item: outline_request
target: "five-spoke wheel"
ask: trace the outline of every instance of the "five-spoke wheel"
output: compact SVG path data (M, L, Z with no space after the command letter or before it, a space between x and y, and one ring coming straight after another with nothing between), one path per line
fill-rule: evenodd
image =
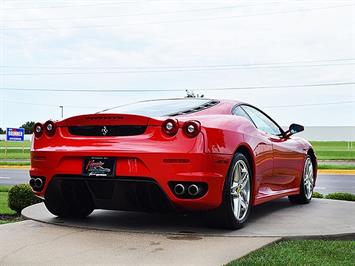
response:
M223 201L220 207L215 212L213 218L213 226L223 227L229 229L237 229L243 226L247 220L251 210L252 200L252 174L248 159L241 153L236 153L233 158L225 181L223 193Z
M300 189L300 194L296 195L289 196L289 200L293 203L298 203L303 204L311 202L314 185L314 173L312 160L310 156L307 156L305 160L302 179L301 178Z
M234 167L233 174L233 179L231 183L231 187L230 191L233 211L236 219L239 221L243 220L247 214L250 202L250 176L248 168L245 161L241 159L236 162Z

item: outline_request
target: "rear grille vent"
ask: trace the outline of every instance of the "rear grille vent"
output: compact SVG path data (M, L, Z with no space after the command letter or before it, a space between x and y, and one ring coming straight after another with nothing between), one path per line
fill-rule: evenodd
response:
M73 135L84 136L129 136L140 135L144 133L147 127L148 126L126 125L121 125L117 126L70 126L69 129L69 133Z
M216 100L212 100L200 106L190 109L186 110L171 114L168 116L174 116L187 114L196 112L201 111L205 109L209 108L218 104L220 102Z

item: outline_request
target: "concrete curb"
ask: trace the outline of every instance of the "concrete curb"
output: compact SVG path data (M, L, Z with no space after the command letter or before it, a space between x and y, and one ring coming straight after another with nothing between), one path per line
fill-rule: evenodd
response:
M158 232L146 232L125 230L115 229L116 230L101 228L94 228L76 225L70 225L63 223L52 223L47 221L43 221L39 219L34 219L27 216L21 213L21 217L25 220L30 220L41 223L62 227L75 228L79 229L100 231L111 232L125 233L132 234L154 234L166 236L188 236L201 237L232 238L279 238L271 243L267 244L263 247L285 240L355 240L355 232L353 233L344 234L322 235L295 236L281 236L283 237L277 236L235 236L217 235L205 234L190 232L177 232L179 233L171 232L164 232L166 233Z
M119 232L126 233L166 235L175 236L203 237L262 238L299 239L330 239L355 240L355 227L352 222L351 218L355 205L347 201L338 201L322 199L313 201L313 208L309 205L290 205L286 199L283 199L266 204L257 208L246 227L239 230L220 230L208 227L200 218L183 217L175 216L151 215L136 213L101 211L99 210L86 220L74 220L57 218L49 213L45 208L44 204L33 205L23 210L21 214L24 218L47 224L91 230ZM311 217L316 217L315 221L311 223L304 228L299 226L300 222Z

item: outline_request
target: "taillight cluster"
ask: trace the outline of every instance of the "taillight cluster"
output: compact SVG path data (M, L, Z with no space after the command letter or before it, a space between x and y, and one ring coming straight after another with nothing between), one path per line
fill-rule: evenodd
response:
M167 135L169 136L173 136L177 133L179 128L178 121L175 119L167 119L167 120L163 122L162 127L163 132Z
M196 121L188 121L184 123L183 128L183 132L184 132L186 136L191 137L196 137L199 133L201 129L200 127L200 123Z
M201 127L199 122L197 121L191 120L193 121L188 121L183 124L182 129L184 134L188 137L196 137L199 133L201 131ZM165 134L169 136L173 136L176 135L179 129L179 124L177 120L175 119L168 119L163 122L162 126L162 130Z
M54 122L50 120L43 124L39 123L35 123L33 131L35 135L35 137L40 138L43 134L44 131L47 136L51 137L55 135L56 127L55 122Z

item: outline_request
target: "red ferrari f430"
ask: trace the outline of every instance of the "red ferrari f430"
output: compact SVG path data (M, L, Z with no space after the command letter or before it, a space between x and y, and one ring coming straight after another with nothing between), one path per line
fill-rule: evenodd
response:
M112 108L93 114L75 116L59 121L49 121L35 124L31 153L30 185L37 196L42 197L47 208L52 214L61 217L86 217L95 209L101 209L139 211L165 211L174 210L183 212L206 211L217 226L233 229L240 228L247 220L253 206L275 199L287 196L291 202L303 204L310 202L317 172L317 160L313 149L309 142L293 135L303 130L303 126L293 123L286 132L269 116L254 106L236 101L198 98L178 99L151 100Z

